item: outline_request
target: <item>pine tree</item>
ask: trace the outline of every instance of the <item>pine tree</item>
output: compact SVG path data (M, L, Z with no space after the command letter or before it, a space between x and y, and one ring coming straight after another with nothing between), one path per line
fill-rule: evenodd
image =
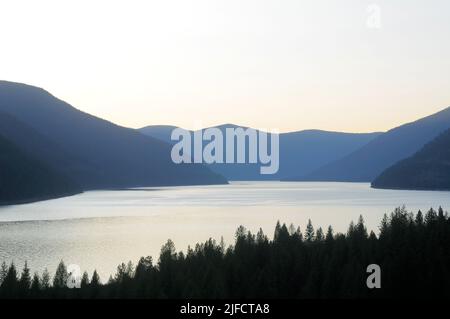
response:
M153 260L151 256L146 256L148 257L141 257L136 268L135 273L135 277L143 278L146 273L152 268L153 264ZM221 245L221 250L222 248L222 243Z
M417 214L415 219L415 223L420 226L422 226L424 221L422 212L421 211L420 209Z
M333 233L333 229L331 225L328 228L325 240L326 240L327 243L329 243L333 241L334 237Z
M278 238L280 232L281 226L279 219L276 224L275 230L274 233L274 240L276 241Z
M24 267L21 275L19 283L20 283L20 289L23 291L25 291L29 289L31 285L31 280L30 269L28 268L27 261L25 261Z
M286 224L283 223L283 224L279 229L277 233L277 237L275 238L274 239L275 242L283 242L283 243L289 240L290 235L287 226L286 228ZM251 236L250 234L249 237Z
M243 238L247 237L246 236L247 231L245 227L241 225L242 226L239 226L235 234L235 239L237 240ZM161 252L162 255L163 251L171 251L171 254L173 254L172 248L174 247L174 244L172 240L170 238L165 245L163 245Z
M11 264L3 281L1 287L1 291L2 295L7 297L9 298L17 296L17 292L19 288L19 283L17 275L17 271L14 263L11 263Z
M91 280L91 285L92 287L96 287L100 286L101 283L100 278L96 270L94 270Z
M444 220L444 212L441 206L440 206L438 210L438 218L440 221Z
M167 239L169 240L162 246L161 250L160 257L163 256L168 257L171 259L175 257L176 256L176 252L174 243L171 239ZM242 238L242 239L246 237L246 231L245 227L241 226L237 230L236 234L236 238Z
M310 219L309 218L305 233L305 238L307 242L310 242L314 240L315 235L314 228Z
M320 242L324 240L324 235L323 231L321 227L320 226L316 232L316 235L315 240L318 242Z
M425 217L425 223L428 225L432 224L437 218L437 216L436 211L432 208L430 208L430 209L427 213Z
M42 289L46 289L50 288L50 274L47 268L45 268L43 273L42 276L41 280L41 284L40 284Z
M35 272L33 276L33 278L31 282L31 287L30 289L33 296L37 296L39 292L41 289L41 281L37 272Z
M262 244L267 242L268 240L263 231L261 227L258 232L256 237L256 241L258 244Z
M367 228L366 228L364 224L364 220L362 216L363 215L360 215L358 221L357 225L355 226L355 230L357 234L359 239L364 239L368 238Z
M379 228L380 230L380 237L387 235L389 227L389 221L387 215L388 214L384 214Z
M124 280L126 276L126 267L125 263L122 263L118 265L114 280L114 281L118 283L122 283Z
M58 266L56 271L55 276L53 280L53 287L58 288L62 288L67 287L67 283L68 275L67 269L62 259Z
M349 238L353 238L355 233L355 229L356 229L353 221L351 221L348 228L347 233L347 237Z
M88 286L89 284L89 277L87 272L85 270L84 272L81 279L81 288L84 288Z

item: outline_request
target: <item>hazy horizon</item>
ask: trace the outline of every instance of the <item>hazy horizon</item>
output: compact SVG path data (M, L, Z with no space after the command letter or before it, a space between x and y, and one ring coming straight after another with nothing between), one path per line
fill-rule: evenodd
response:
M349 0L344 3L331 0L303 1L196 1L188 3L180 0L164 1L79 1L70 3L48 0L40 2L6 0L1 3L2 55L0 61L1 77L5 80L39 86L81 110L126 127L138 128L150 125L171 125L192 129L230 123L257 128L277 129L281 132L315 129L349 132L371 132L384 131L434 113L450 106L450 43L446 37L450 28L450 2L441 0L427 1L363 1Z

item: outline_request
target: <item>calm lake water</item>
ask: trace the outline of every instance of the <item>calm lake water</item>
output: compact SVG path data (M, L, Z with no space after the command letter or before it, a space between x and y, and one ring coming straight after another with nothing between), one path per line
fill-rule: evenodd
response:
M211 237L219 241L222 235L226 244L233 244L235 229L241 224L255 233L260 227L271 237L277 220L305 228L307 221L311 219L315 227L332 225L336 231L345 232L350 222L355 221L362 215L369 230L377 232L379 223L384 213L389 213L396 207L404 205L411 211L424 210L441 205L446 211L450 206L450 192L374 190L366 183L250 182L237 182L229 185L155 188L113 191L93 191L75 196L29 204L4 207L0 207L0 261L15 262L21 269L26 259L32 271L42 272L46 266L53 275L59 261L63 259L66 264L77 264L91 275L95 267L104 282L114 273L118 264L130 260L136 263L140 256L152 255L156 262L161 247L170 237L175 243L177 250L184 250Z

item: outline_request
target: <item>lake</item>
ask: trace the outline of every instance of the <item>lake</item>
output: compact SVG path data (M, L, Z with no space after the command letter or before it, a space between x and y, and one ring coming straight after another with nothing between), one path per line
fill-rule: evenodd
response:
M156 262L161 247L170 237L179 251L211 237L219 241L223 235L226 245L233 244L235 229L241 224L254 233L261 227L271 238L277 220L290 224L299 225L304 230L309 218L315 227L332 225L336 231L345 232L350 222L358 219L359 215L363 216L368 229L378 233L378 226L384 213L390 213L396 207L404 205L411 211L424 210L441 205L446 211L450 206L450 192L382 190L371 189L369 184L362 183L276 182L234 182L229 185L151 188L108 191L91 191L75 196L22 205L0 207L0 261L15 262L20 271L26 259L32 271L42 272L46 266L52 275L61 259L67 264L76 264L91 274L96 267L104 283L114 273L119 262L132 260L135 265L140 256L152 256Z

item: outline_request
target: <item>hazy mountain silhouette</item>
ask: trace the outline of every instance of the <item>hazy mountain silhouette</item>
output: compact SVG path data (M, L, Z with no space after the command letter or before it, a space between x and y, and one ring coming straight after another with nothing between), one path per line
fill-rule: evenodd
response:
M450 190L450 130L447 130L431 142L427 144L418 152L412 156L397 163L386 170L372 182L372 187L377 188L400 189L444 190Z
M277 174L269 175L260 175L260 164L210 164L211 169L221 174L230 180L278 180L296 174L306 174L320 167L325 164L335 160L348 154L371 141L382 133L366 133L362 134L350 133L331 132L318 130L306 130L296 132L280 133L280 167ZM170 143L176 143L176 141L171 141L170 136L174 126L149 126L139 129L143 133ZM226 128L235 128L240 126L232 124L224 124L216 127L222 131L224 138ZM248 155L248 147L246 150ZM248 127L241 127L245 129Z
M66 177L53 171L45 165L19 149L12 143L0 135L0 205L18 203L28 202L71 195L81 192L81 188Z
M225 179L202 165L175 165L170 158L171 145L144 135L135 130L119 126L83 112L56 98L43 89L23 84L0 81L0 112L5 113L4 119L8 116L14 118L13 123L28 127L25 133L13 125L7 130L2 128L0 131L9 131L7 138L15 142L18 147L31 151L32 155L46 161L49 165L61 170L85 189L171 185L182 185L226 183Z
M151 125L153 126L149 126L139 129L140 132L146 135L163 141L171 144L174 142L172 141L171 140L171 134L173 130L177 128L176 126L164 125Z
M309 174L297 174L298 178L292 178L293 180L326 181L371 182L384 170L400 160L411 156L421 148L428 142L450 127L450 107L444 110L411 123L405 124L390 130L348 155L332 163L326 165Z

